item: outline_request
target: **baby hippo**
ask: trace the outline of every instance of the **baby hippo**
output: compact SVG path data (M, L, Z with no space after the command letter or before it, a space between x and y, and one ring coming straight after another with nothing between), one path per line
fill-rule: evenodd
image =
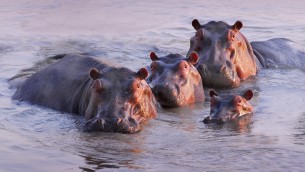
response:
M152 62L150 66L149 72L149 76L147 80L158 102L164 107L176 107L183 106L197 102L201 102L204 101L204 92L201 77L197 70L194 66L198 61L198 57L197 53L191 53L188 58L178 54L170 54L164 57L158 57L153 51L150 55Z
M222 124L222 123L231 121L235 121L240 117L253 113L253 108L249 102L248 102L253 96L253 91L251 90L246 91L243 95L237 95L221 96L213 90L211 90L209 94L211 98L210 101L210 115L206 117L203 121L205 124L212 123Z

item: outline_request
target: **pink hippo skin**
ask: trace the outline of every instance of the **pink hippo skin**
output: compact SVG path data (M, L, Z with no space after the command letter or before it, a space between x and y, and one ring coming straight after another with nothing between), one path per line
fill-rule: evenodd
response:
M152 62L149 71L149 75L147 81L151 87L154 94L157 100L162 106L169 107L176 107L183 106L195 103L204 101L204 92L201 77L197 70L194 66L198 61L198 55L195 53L191 53L187 58L182 56L178 54L170 54L164 57L158 57L153 51L150 55Z

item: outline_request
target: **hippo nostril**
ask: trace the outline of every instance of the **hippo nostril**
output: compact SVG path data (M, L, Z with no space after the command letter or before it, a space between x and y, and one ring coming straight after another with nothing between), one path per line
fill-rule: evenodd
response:
M204 118L203 122L204 124L208 124L211 123L211 120L209 116L205 118Z

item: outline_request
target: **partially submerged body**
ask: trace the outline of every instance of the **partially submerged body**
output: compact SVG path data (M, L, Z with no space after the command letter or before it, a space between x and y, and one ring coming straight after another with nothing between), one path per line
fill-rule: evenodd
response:
M305 68L305 53L294 48L291 41L279 38L261 42L254 42L250 44L244 35L240 31L243 26L242 22L237 21L233 26L221 21L219 22L212 21L205 24L202 26L196 18L192 23L192 24L197 33L190 40L190 46L188 54L194 51L199 55L199 61L196 66L203 80L203 85L207 87L214 87L221 88L236 87L240 85L240 82L248 78L249 76L256 75L261 68L265 68L277 65L287 65L296 67Z
M18 87L13 99L24 101L52 108L61 111L73 113L84 114L87 121L84 127L85 131L106 131L128 133L133 133L140 130L140 122L152 118L156 117L156 102L152 93L148 85L145 80L148 74L146 69L142 68L138 72L134 72L126 68L122 68L114 67L100 60L90 57L78 55L67 55L60 60L33 74Z
M233 95L221 96L213 90L211 90L209 94L210 94L210 115L206 117L203 121L203 122L207 124L210 123L214 123L221 124L227 122L233 121L237 121L238 119L247 115L251 115L253 112L253 108L249 102L248 101L252 99L253 95L252 89L245 92L241 95Z
M198 55L195 53L191 53L188 58L185 57L178 54L170 54L164 57L158 57L153 51L150 55L152 62L150 66L149 73L150 73L147 81L151 87L154 94L157 100L162 106L169 107L174 107L183 106L195 103L204 101L204 92L202 82L200 75L197 70L194 66L198 60Z

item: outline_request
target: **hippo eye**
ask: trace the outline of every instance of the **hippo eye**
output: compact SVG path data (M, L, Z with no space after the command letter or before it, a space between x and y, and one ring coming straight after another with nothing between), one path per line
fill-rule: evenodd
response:
M138 90L140 88L140 84L138 82L137 86Z

